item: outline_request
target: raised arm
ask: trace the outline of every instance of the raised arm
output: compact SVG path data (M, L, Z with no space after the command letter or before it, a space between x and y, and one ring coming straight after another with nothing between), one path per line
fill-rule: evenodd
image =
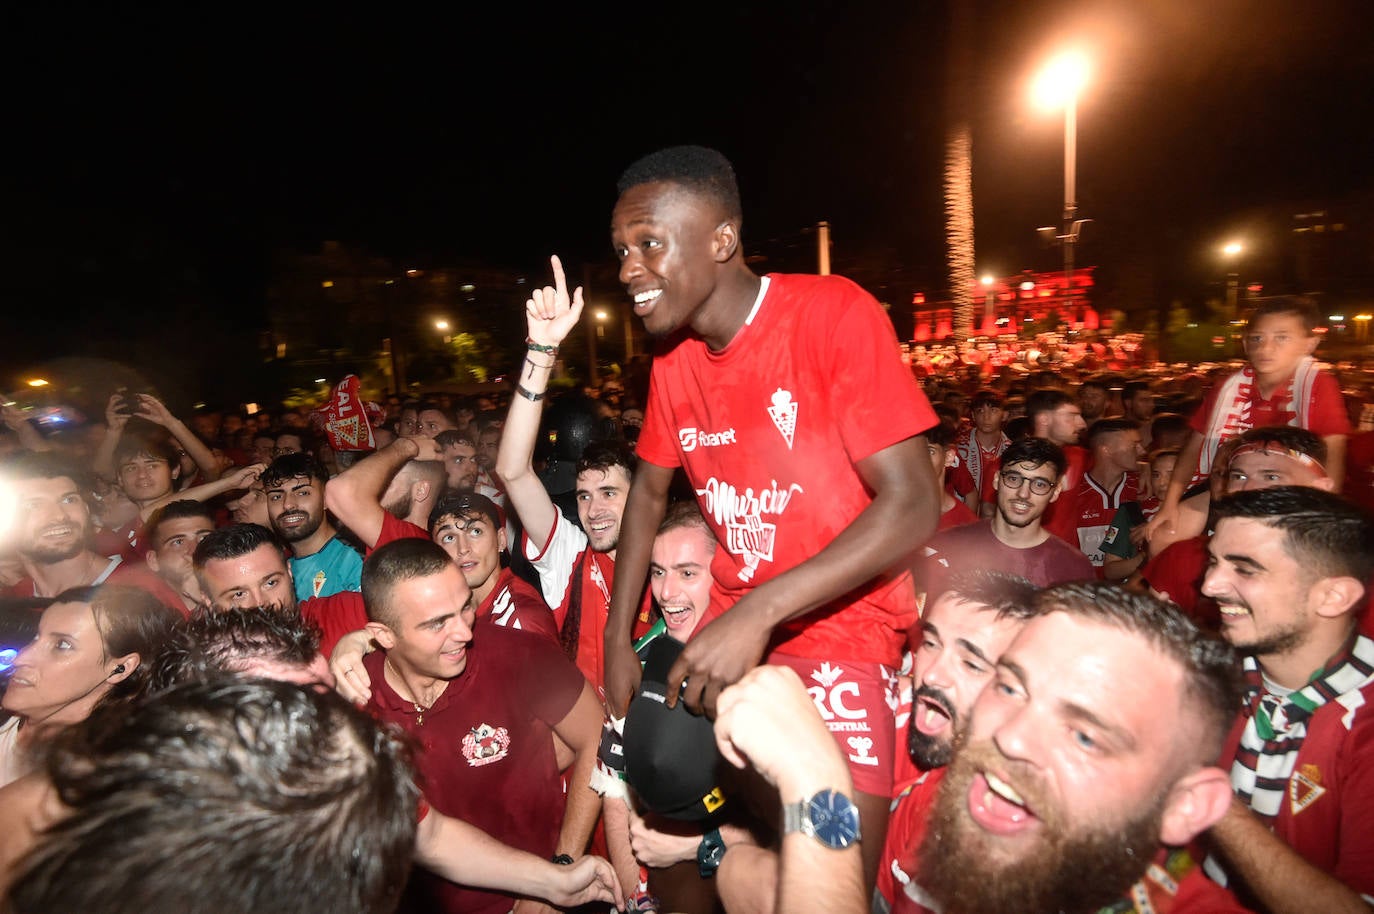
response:
M381 503L381 498L394 477L409 460L439 460L440 455L432 438L398 438L392 443L359 461L329 481L325 489L325 505L332 514L370 548L375 546L382 532L386 512Z
M820 790L833 790L853 800L854 792L849 768L796 672L784 666L760 666L721 694L715 726L716 741L724 757L739 769L751 765L762 777L777 788L783 804L802 802ZM781 836L776 911L792 914L858 914L867 910L859 842L842 849L831 848L798 830Z
M160 400L149 394L139 394L136 415L163 427L170 433L192 459L207 482L212 482L220 478L220 468L208 446L183 422L175 417Z
M525 305L528 336L526 357L520 368L516 389L503 428L495 470L505 488L508 504L513 508L531 542L546 543L556 520L557 509L533 469L533 456L549 380L556 360L558 347L578 322L583 308L582 288L578 287L570 298L561 261L556 255L550 258L556 286L536 289Z
M117 393L112 395L107 402L105 415L106 421L106 432L97 447L92 462L92 469L101 478L112 481L117 478L117 470L114 464L114 454L131 414L122 411L123 397Z
M713 707L719 690L736 681L760 661L771 633L778 624L805 614L871 580L896 565L933 534L938 522L940 497L924 436L915 436L889 446L859 461L855 467L874 496L872 502L819 553L753 589L727 612L696 632L668 674L669 683L689 679L682 698L694 712ZM668 704L677 701L670 689ZM617 568L617 584L623 573Z
M19 408L7 404L0 408L0 418L8 428L14 431L22 448L32 451L48 451L52 448Z
M1146 538L1154 545L1157 532L1162 532L1161 543L1164 537L1176 537L1179 505L1191 479L1197 469L1203 443L1203 436L1194 429L1189 439L1180 452L1166 492L1161 494L1161 505L1159 511L1146 524ZM1156 555L1162 549L1156 547Z
M174 501L189 500L204 502L233 491L250 488L268 465L260 463L240 468L236 468L223 477L179 492L173 492L140 508L140 518L146 522L157 510Z

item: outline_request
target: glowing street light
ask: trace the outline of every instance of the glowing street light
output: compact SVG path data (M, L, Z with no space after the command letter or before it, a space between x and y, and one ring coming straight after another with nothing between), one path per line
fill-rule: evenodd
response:
M439 319L434 322L435 328L440 331L446 331L450 329L450 324L447 320Z
M49 385L49 381L43 378L35 378L27 381L28 386L35 388L41 388Z
M1244 251L1244 246L1242 242L1233 240L1226 243L1222 246L1221 250L1224 255L1230 258L1234 258Z
M1058 237L1062 244L1066 295L1066 305L1072 301L1073 287L1074 249L1083 220L1076 220L1076 126L1078 98L1087 81L1090 69L1086 57L1077 51L1069 51L1055 58L1040 72L1033 85L1033 97L1042 108L1063 108L1065 116L1065 141L1063 234Z
M1075 50L1066 52L1052 59L1037 76L1032 87L1034 101L1042 108L1055 109L1074 105L1081 90L1086 85L1090 70L1087 58L1080 52Z

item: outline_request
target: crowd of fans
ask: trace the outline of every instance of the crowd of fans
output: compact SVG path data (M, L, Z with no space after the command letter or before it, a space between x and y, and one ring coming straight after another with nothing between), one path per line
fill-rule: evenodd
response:
M581 289L569 293L562 270L526 304L528 354L506 396L385 397L367 448L347 447L310 411L201 410L182 421L154 393L111 392L103 423L53 436L9 406L1 438L3 631L13 640L0 727L0 790L10 827L0 833L0 887L13 911L607 911L1345 911L1374 905L1374 839L1364 814L1374 802L1374 628L1365 609L1374 572L1374 431L1358 390L1315 360L1317 318L1301 299L1268 300L1248 316L1245 363L1208 372L973 364L912 372L872 298L835 277L754 276L737 255L738 199L728 162L690 147L652 155L625 174L612 226L622 277L648 330L664 339L648 384L556 394L549 386L559 346L581 317ZM691 268L661 261L662 236L684 246Z

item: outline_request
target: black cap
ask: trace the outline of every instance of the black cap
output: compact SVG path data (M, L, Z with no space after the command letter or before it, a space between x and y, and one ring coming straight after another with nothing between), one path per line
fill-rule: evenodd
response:
M667 672L683 649L683 644L664 634L650 643L640 688L629 707L624 727L625 772L627 781L650 810L669 818L686 821L706 820L725 806L725 800L716 775L722 760L715 741L712 723L704 717L692 714L680 700L672 710L665 706Z

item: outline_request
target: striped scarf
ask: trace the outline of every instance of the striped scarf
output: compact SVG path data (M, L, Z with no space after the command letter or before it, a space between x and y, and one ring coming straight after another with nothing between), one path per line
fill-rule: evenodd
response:
M1204 480L1209 476L1220 442L1236 436L1252 427L1250 412L1257 391L1253 366L1248 365L1226 379L1218 393L1209 421L1193 482ZM1310 355L1300 361L1287 388L1275 391L1275 398L1288 397L1294 417L1290 425L1307 428L1310 411L1312 391L1318 372L1315 359Z
M1231 782L1237 796L1270 826L1280 812L1307 732L1307 722L1318 708L1344 694L1358 690L1374 677L1374 640L1356 635L1306 686L1281 699L1265 692L1258 664L1252 656L1244 657L1244 671L1246 679L1246 710L1249 714L1230 773Z
M978 442L976 430L971 427L961 431L956 441L956 452L974 482L976 492L981 493L983 488L983 450ZM996 448L996 454L1000 454L1010 443L1010 439L1004 434L999 434L1000 439Z
M1193 478L1194 483L1204 480L1212 470L1212 463L1216 458L1216 448L1224 441L1250 429L1250 406L1259 391L1254 384L1254 367L1246 366L1221 383L1202 443L1202 451L1198 458L1198 466ZM1319 371L1313 356L1305 356L1293 371L1293 377L1285 387L1274 391L1274 398L1287 397L1293 414L1291 425L1305 429L1312 406L1312 389Z

